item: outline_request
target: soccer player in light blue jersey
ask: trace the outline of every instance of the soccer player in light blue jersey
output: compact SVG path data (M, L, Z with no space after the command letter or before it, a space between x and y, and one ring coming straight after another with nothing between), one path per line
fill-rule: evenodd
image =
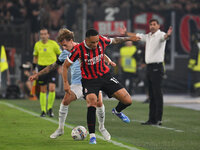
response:
M64 97L60 105L59 114L59 126L57 130L52 134L51 133L50 138L56 138L64 134L64 126L65 122L68 112L68 107L71 102L83 97L81 79L82 79L81 74L80 66L80 62L77 60L71 67L71 87L70 85L71 90L70 93L65 93ZM63 50L58 59L54 64L48 66L39 72L29 77L29 80L33 81L34 80L38 78L40 76L58 68L58 66L62 65L69 54L71 49L79 43L74 42L74 33L69 30L64 28L59 30L58 36L59 35L57 40L59 43L59 37L61 38L65 37L65 41L63 46ZM111 137L109 133L106 129L104 125L105 119L105 108L102 99L102 94L100 91L99 94L97 105L97 116L99 124L99 130L103 136L105 140L110 140ZM113 66L117 65L113 62L105 55L104 60L109 64Z

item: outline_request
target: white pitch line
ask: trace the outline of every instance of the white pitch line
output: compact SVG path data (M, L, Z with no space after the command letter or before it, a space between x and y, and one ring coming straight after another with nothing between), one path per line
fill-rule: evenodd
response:
M0 102L0 104L3 104L10 107L21 111L31 115L34 116L38 117L40 115L37 113L26 110L22 108L6 102ZM139 150L141 149L137 149L137 148L125 145L122 143L115 141L111 140L107 141L109 142L120 147L126 148L130 150ZM56 124L58 124L58 121L55 120L50 118L40 117L40 118ZM66 125L65 123L65 127L72 129L74 128L74 127L70 125ZM103 137L99 135L96 135L96 137L100 139L105 141Z
M166 129L167 130L171 130L177 132L185 132L183 130L179 130L174 128L171 128L163 126L155 125L150 125L158 128ZM131 120L133 121L141 123L145 121L133 120Z

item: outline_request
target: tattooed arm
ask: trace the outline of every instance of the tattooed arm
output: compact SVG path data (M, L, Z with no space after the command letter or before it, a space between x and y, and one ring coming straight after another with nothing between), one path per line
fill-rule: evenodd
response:
M132 36L130 37L118 37L112 38L112 44L118 44L122 43L126 41L139 41L140 39L140 38L136 36Z
M55 62L55 63L52 64L46 67L37 73L29 77L30 82L31 81L35 80L40 76L48 73L53 70L57 69L59 65Z

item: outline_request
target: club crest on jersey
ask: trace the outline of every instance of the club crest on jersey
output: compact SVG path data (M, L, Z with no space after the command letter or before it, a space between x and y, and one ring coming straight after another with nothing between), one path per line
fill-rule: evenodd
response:
M47 51L46 47L45 49L44 47L43 51Z
M99 47L100 53L102 51L102 47L100 45Z

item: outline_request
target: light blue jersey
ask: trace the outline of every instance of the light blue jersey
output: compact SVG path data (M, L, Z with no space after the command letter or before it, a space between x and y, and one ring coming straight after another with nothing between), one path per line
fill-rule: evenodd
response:
M71 66L71 84L81 84L81 79L82 79L80 67L80 64L78 60L76 60ZM59 65L63 63L64 63L64 62L67 58L67 56L71 53L66 50L63 50L61 54L59 55L57 63L59 60Z

